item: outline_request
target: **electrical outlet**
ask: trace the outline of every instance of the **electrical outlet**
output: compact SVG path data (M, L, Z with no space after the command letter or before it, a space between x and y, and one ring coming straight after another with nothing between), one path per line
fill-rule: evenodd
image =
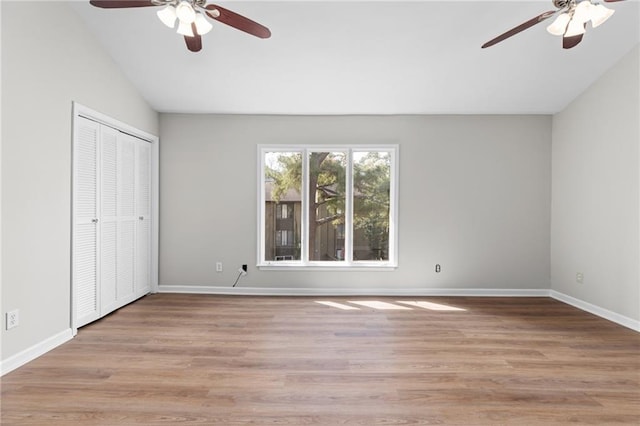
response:
M240 276L244 276L248 274L247 273L246 270L242 267L238 269L238 271L240 274Z
M6 329L9 330L19 325L19 310L15 309L17 310L10 311L6 313Z
M441 271L441 266L440 264L436 264L435 267L435 271L436 273L440 273Z
M576 282L582 284L584 281L584 277L583 273L579 272L577 272L576 275Z
M216 272L223 272L223 266L222 262L216 262Z

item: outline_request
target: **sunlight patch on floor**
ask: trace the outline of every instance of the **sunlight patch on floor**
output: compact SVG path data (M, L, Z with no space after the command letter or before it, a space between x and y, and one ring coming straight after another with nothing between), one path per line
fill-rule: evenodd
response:
M354 305L380 310L413 310L414 307L431 311L446 312L466 312L466 309L439 303L430 302L428 301L406 300L399 300L394 303L386 302L378 300L349 300L342 303L331 301L315 301L315 303L334 308L345 310L360 310L362 309Z
M316 303L331 307L332 307L344 310L360 310L360 308L343 304L335 302L327 301L316 301Z
M349 303L367 307L382 310L411 310L411 308L386 302L371 300L373 301L349 301Z
M455 307L442 304L424 301L397 301L397 303L400 303L429 310L436 311L466 311L466 309L460 308Z

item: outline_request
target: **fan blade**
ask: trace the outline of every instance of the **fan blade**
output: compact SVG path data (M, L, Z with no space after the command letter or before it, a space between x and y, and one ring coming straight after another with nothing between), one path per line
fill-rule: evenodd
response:
M564 36L563 39L563 48L565 49L569 49L574 47L579 44L582 40L584 35L584 32L583 34L579 34L574 36ZM585 24L584 22L584 28L586 31L587 26L586 22Z
M194 36L193 37L185 36L184 37L188 50L192 52L199 52L202 48L202 41L201 36L197 33L196 28L194 23L191 24Z
M494 45L525 30L549 18L554 15L558 11L547 11L506 32L482 45L482 48L486 48Z
M150 0L90 0L90 4L96 7L105 8L125 8L138 7L159 6Z
M622 1L624 0L603 0L606 2L617 2Z
M569 49L574 47L579 44L582 40L584 34L579 34L579 35L567 37L563 37L563 48L565 49Z
M269 38L271 34L270 30L262 25L236 13L213 4L210 4L206 6L208 16L225 24L247 33L263 39ZM220 12L218 16L210 11L216 11Z
M191 52L199 52L202 48L202 40L200 35L195 35L194 37L184 36L187 47Z

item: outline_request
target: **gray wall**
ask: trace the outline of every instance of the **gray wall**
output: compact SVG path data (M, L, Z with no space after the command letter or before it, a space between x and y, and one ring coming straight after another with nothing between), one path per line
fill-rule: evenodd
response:
M158 115L148 106L107 55L68 4L49 2L18 2L2 1L2 168L2 251L2 282L1 299L2 313L14 309L20 309L20 326L7 332L2 324L2 361L70 328L70 257L71 133L72 101L76 101L153 134L158 134Z
M553 119L553 161L551 275L552 289L633 319L640 320L640 149L640 47L636 46L615 66ZM584 273L584 282L580 284L576 282L576 272Z
M160 287L173 286L231 287L241 263L250 264L249 275L241 280L244 287L333 289L338 288L385 290L428 288L521 289L549 289L551 122L550 116L348 116L327 117L291 116L237 116L161 114ZM399 268L391 272L259 271L255 269L257 245L257 144L323 144L391 143L400 145ZM215 261L223 261L224 273L215 273ZM436 262L443 266L440 275L433 272Z

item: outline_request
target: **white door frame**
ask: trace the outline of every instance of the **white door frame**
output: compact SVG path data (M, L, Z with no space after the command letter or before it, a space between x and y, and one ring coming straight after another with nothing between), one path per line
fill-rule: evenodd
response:
M77 117L83 117L113 128L151 143L151 249L150 254L151 272L150 277L151 293L158 293L158 275L159 245L159 137L143 131L106 115L85 106L74 101L72 104L73 115L72 136L72 143L75 143L76 121ZM70 324L74 337L77 333L75 306L76 308L75 291L72 280L70 283L71 307L70 318ZM73 231L73 204L71 209L72 233ZM74 164L72 158L72 177ZM73 183L71 188L73 201ZM71 270L71 277L73 280L73 270ZM71 238L71 243L73 248L73 241Z

